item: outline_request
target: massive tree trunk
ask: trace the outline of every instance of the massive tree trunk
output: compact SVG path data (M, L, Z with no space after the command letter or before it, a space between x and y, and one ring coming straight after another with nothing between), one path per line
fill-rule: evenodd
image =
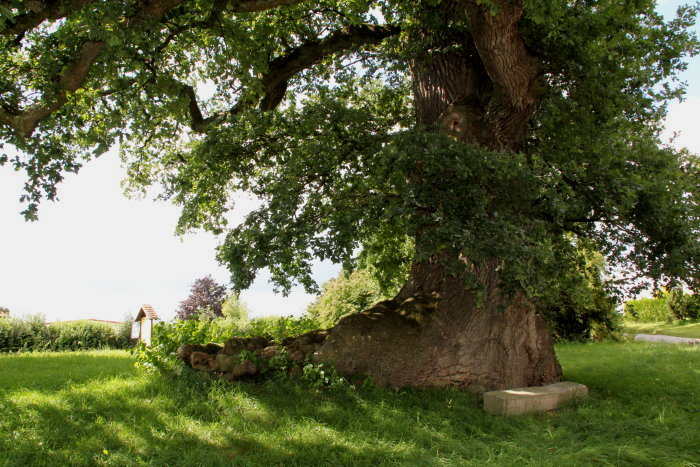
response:
M407 283L397 297L363 313L345 318L331 331L325 343L316 353L317 360L334 362L339 371L347 373L369 373L380 383L399 387L411 385L459 386L478 391L545 384L561 380L561 368L556 359L548 329L530 301L522 295L506 295L501 292L497 273L498 259L491 259L476 267L465 257L448 258L446 252L413 264ZM497 151L512 152L520 149L525 138L528 122L542 97L544 79L536 60L528 55L516 28L522 9L503 1L495 15L474 2L442 2L437 10L425 10L424 14L446 21L466 14L470 32L457 36L444 29L437 34L422 30L416 40L431 44L432 53L416 57L411 64L414 94L418 123L463 141ZM464 266L464 273L455 275L447 270L448 260ZM469 273L481 284L481 295L466 285ZM416 243L420 247L421 237L430 235L430 225L418 232ZM420 183L420 168L416 168L415 182Z
M397 387L414 386L457 386L480 392L487 390L548 384L561 379L561 368L556 359L549 330L525 295L502 292L497 271L500 261L495 257L476 264L461 255L461 245L452 245L426 259L415 260L406 284L395 299L378 304L368 310L345 317L330 330L313 333L284 343L290 356L300 362L311 352L316 362L330 362L343 375L369 374L379 384ZM522 12L516 2L503 0L494 13L472 1L442 1L437 8L426 7L423 13L432 28L416 32L414 38L427 52L415 54L411 64L417 124L491 151L513 152L521 149L530 119L542 98L544 78L537 61L528 55L516 28ZM233 367L226 355L235 355L244 348L263 356L277 352L266 342L258 344L233 338L215 359L200 352L193 355L191 363L196 367L215 368L233 378L251 373L248 367ZM415 213L419 226L416 238L417 251L431 238L430 205ZM411 176L413 184L431 183L430 176L422 174L420 162ZM468 22L469 28L456 32L448 24L454 19ZM184 349L181 356L189 361L189 353ZM434 27L442 21L445 28ZM480 287L468 286L476 282Z
M496 270L497 261L490 261L472 271L485 289L483 298L465 286L464 279L446 273L442 258L436 257L414 264L409 281L394 300L383 302L364 312L345 317L330 330L324 344L314 353L317 361L332 362L341 374L370 374L378 384L396 387L415 386L456 386L479 392L489 390L547 384L561 380L561 368L556 359L549 331L542 318L537 315L531 302L522 296L505 296L500 292Z

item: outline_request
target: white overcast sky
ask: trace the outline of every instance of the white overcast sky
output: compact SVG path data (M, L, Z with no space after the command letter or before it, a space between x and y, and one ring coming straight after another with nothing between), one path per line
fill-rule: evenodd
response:
M19 199L24 177L7 166L0 167L0 306L8 307L13 315L42 314L50 321L90 318L120 321L135 314L143 303L152 304L163 319L172 318L180 300L186 299L193 280L211 274L219 283L228 284L230 274L215 261L216 239L210 234L200 233L177 237L173 235L179 212L178 208L166 203L147 200L130 200L123 196L120 184L125 174L115 153L109 153L83 166L78 175L69 174L59 188L60 202L44 202L40 207L39 222L25 222L19 213L22 209ZM666 131L681 133L674 143L700 153L700 133L698 126L700 111L700 60L695 58L683 78L689 84L686 101L671 105ZM295 289L288 297L275 294L263 275L242 297L255 316L272 315L300 315L313 297ZM319 264L316 270L317 280L324 281L336 274L340 268L330 264ZM659 9L666 15L682 3L675 0L661 0Z

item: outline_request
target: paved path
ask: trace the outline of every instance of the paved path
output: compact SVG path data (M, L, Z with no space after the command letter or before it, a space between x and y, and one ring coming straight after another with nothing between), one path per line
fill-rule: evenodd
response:
M661 335L635 334L633 340L637 341L660 342L664 343L683 344L700 345L700 339Z

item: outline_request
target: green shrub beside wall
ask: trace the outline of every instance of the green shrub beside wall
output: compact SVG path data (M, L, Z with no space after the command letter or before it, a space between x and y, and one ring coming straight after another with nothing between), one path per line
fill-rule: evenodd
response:
M269 316L254 319L241 329L240 335L243 337L264 336L268 336L277 342L280 342L286 338L299 336L305 333L319 329L323 327L319 321L313 317L306 316L294 317Z

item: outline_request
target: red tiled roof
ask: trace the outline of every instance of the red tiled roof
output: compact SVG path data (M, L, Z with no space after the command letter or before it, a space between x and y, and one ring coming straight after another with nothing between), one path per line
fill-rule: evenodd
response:
M143 304L139 312L136 319L140 319L143 315L144 316L150 319L159 319L156 312L152 306L147 304Z

